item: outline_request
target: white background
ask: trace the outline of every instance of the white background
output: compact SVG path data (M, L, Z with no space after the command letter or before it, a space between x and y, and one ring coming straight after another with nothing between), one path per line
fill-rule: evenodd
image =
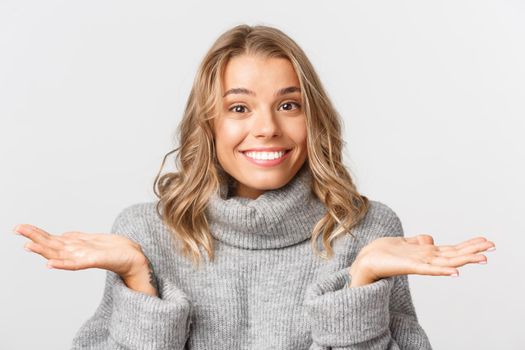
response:
M523 275L525 147L525 8L524 1L358 1L307 3L300 1L263 1L259 2L221 1L170 2L96 1L0 1L0 154L2 167L0 186L0 303L0 349L67 349L75 332L95 310L103 293L104 270L63 271L45 269L46 258L22 250L27 239L10 233L16 223L31 223L58 235L66 231L108 232L117 213L126 205L155 199L151 186L164 154L175 147L174 135L198 64L214 40L224 31L239 23L277 26L295 40L308 54L333 102L344 119L346 147L345 159L361 192L392 207L401 218L407 236L423 233L433 234L436 244L453 244L481 234L495 242L498 250L486 254L489 264L461 266L459 278L410 275L411 290L419 319L435 349L524 349L523 318L525 311Z

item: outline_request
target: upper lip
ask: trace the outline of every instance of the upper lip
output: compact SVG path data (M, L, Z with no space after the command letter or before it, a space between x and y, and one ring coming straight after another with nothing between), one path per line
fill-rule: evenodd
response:
M274 152L285 151L290 150L284 147L259 147L255 148L251 148L243 150L240 151L242 152L246 152L250 151L255 152Z

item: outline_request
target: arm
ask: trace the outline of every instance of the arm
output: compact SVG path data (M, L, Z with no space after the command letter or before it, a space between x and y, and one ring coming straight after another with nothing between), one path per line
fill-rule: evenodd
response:
M407 275L402 275L384 278L371 283L362 284L362 281L352 284L352 277L349 273L349 268L344 268L309 286L306 293L304 305L310 322L313 342L309 350L348 349L379 349L383 350L426 349L432 349L427 336L417 320L409 289ZM403 236L403 230L399 218L390 210L391 214L382 236Z
M159 290L152 295L148 293L148 286L142 277L126 282L117 274L111 271L106 271L106 280L102 299L96 311L81 327L76 333L72 342L71 350L88 349L137 349L141 348L154 349L183 349L185 345L190 329L191 304L184 292L167 279L157 276L156 281ZM112 233L125 234L136 241L133 232L139 224L133 224L133 217L128 209L119 214L112 227Z
M390 319L389 327L393 338L398 345L400 349L426 349L431 350L432 348L427 335L419 323L413 302L409 286L408 275L398 275L392 277L393 281L392 290L390 296L390 303L389 307ZM397 237L404 237L404 231L399 217L394 213L391 223L391 235Z
M158 279L161 297L151 296L128 288L124 283L121 277L111 271L107 271L105 288L102 300L94 315L87 320L76 333L72 342L72 349L136 349L143 348L146 344L148 349L183 349L188 336L190 324L189 320L191 305L185 294L170 282L162 278Z
M126 286L131 289L152 296L159 296L158 290L159 290L157 279L154 273L153 267L151 263L148 258L144 254L144 259L139 265L138 269L132 273L128 276L122 278Z
M349 288L351 278L347 267L310 286L305 299L305 305L311 326L313 343L310 350L321 349L325 350L332 349L400 349L392 338L389 328L389 298L393 283L392 278L382 279L373 283L362 286Z

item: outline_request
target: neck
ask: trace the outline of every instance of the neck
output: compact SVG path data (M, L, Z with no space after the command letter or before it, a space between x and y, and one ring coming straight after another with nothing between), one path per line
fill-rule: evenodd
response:
M211 233L218 240L237 247L248 249L264 249L281 248L304 241L310 237L314 226L326 213L326 206L311 192L311 174L309 168L305 166L284 186L277 189L265 191L254 199L246 197L229 197L228 183L222 183L220 189L210 199L206 211Z
M233 196L239 197L243 197L251 199L256 199L262 194L266 191L265 190L261 190L248 187L240 183L239 182L235 189Z

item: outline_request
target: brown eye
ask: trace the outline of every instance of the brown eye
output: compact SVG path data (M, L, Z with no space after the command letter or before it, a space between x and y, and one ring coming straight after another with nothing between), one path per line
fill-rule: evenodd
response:
M300 109L300 105L298 103L292 102L287 102L281 105L282 106L287 106L296 105L298 109L299 107ZM286 108L284 109L289 111L294 109Z
M243 105L236 105L232 107L229 110L229 111L243 113L243 111L246 107Z

